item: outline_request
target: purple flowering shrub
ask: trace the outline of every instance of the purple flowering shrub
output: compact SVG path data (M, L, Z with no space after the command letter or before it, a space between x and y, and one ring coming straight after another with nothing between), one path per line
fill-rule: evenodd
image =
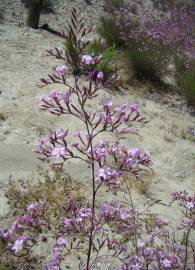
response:
M163 44L169 51L170 55L174 56L175 60L176 70L176 77L178 86L182 91L186 97L189 104L194 105L195 103L195 66L194 62L195 56L195 16L195 10L191 8L182 10L178 10L174 9L168 13L166 13L158 20L150 16L148 17L146 16L142 23L142 26L144 30L151 39L155 41L156 44Z
M124 103L119 105L110 99L102 99L97 110L88 106L93 99L98 104L97 98L102 86L104 75L102 71L96 71L96 64L101 61L101 57L94 58L89 55L81 55L79 61L82 68L87 70L90 65L89 79L84 81L79 73L73 73L73 80L69 80L69 67L65 65L60 66L46 79L41 79L41 87L52 84L64 86L64 91L53 91L40 97L39 106L43 110L60 117L68 116L69 121L77 119L83 125L83 129L76 132L66 129L59 129L54 131L40 141L36 152L40 160L49 162L54 169L61 170L69 160L77 160L87 165L89 169L89 182L90 193L87 203L79 202L72 198L62 207L63 211L58 226L52 227L52 222L46 213L51 206L43 200L31 202L23 215L19 216L10 228L1 232L0 236L5 244L4 250L0 256L7 256L11 254L18 259L28 257L38 247L45 245L50 247L51 256L41 256L43 269L50 270L60 270L67 266L76 269L89 270L98 268L102 269L139 270L161 270L170 269L181 270L194 269L195 249L194 243L190 240L195 228L194 212L195 208L195 196L191 196L185 192L173 193L172 198L184 209L183 216L179 229L186 233L183 242L167 227L168 222L155 215L150 214L145 210L136 209L132 200L131 191L127 176L131 176L134 181L139 181L144 170L151 170L152 163L150 153L138 148L130 148L120 142L128 136L139 136L139 130L143 125L148 123L148 119L141 113L137 104ZM103 202L98 200L98 195L109 194L105 192L111 192L111 199ZM104 139L107 133L112 134L112 139ZM63 56L58 54L57 58L64 60ZM124 195L116 197L119 192Z
M139 79L144 79L152 81L158 83L162 83L162 77L166 71L167 59L167 51L165 47L161 44L156 44L143 28L141 21L135 20L132 16L130 11L130 7L124 5L120 7L120 9L116 10L112 18L102 18L102 24L100 28L100 33L106 40L108 44L113 44L123 50L125 54L125 56L134 72L134 76Z
M126 59L129 59L130 64L130 68L133 68L135 77L139 79L146 79L154 82L161 83L163 82L163 77L167 71L168 60L176 57L194 59L195 55L195 41L194 37L195 21L194 11L193 7L176 8L170 9L166 12L153 15L154 14L146 14L140 18L139 15L136 20L132 15L130 5L124 4L113 13L112 17L104 18L102 19L102 23L100 29L100 33L110 46L114 44L119 48L124 50ZM188 84L191 89L192 87Z
M142 22L142 26L149 37L151 37L158 44L162 44L172 50L176 51L181 54L185 55L191 58L195 58L195 44L194 33L195 21L194 17L195 13L194 9L179 10L175 9L174 10L161 16L159 20L150 16L146 16Z

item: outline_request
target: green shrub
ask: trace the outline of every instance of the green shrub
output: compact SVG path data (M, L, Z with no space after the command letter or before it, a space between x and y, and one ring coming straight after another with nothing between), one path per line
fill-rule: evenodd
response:
M177 83L179 87L186 97L189 104L191 105L195 105L195 61L193 61L191 62L189 67L187 68L185 67L184 62L176 60L176 67L177 71L176 73Z
M187 99L189 104L191 105L195 105L195 71L193 70L189 71L187 71L179 74L177 79L177 83L178 85L182 90Z
M150 40L144 39L140 40L140 38L138 41L132 40L130 46L127 48L125 53L127 58L129 59L129 62L132 67L134 71L134 76L138 79L149 80L156 83L162 83L162 77L166 69L166 51L164 47L155 44Z
M113 73L116 73L117 69L118 69L117 64L118 55L118 51L113 45L112 47L108 47L103 53L102 56L102 60L100 64L98 64L97 69L97 71L103 71L106 79L108 77Z
M97 64L96 69L96 71L103 71L106 80L112 73L116 73L117 69L117 60L119 55L118 51L114 45L110 47L106 48L102 45L101 40L102 39L95 39L90 45L87 49L86 52L88 54L96 56L102 55L102 58L99 64Z
M101 38L96 38L92 40L88 46L85 51L86 54L98 56L103 53L106 48L102 42Z
M114 46L121 47L121 41L119 37L119 33L118 29L115 24L114 18L108 17L109 18L102 17L100 23L100 25L98 29L99 34L104 38L108 46Z

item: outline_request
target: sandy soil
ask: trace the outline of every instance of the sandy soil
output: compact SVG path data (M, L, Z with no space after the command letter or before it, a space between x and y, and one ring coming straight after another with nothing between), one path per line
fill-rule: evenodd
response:
M21 22L24 18L24 9L17 13L12 5L13 16L9 16L6 9L4 13L7 22L0 25L0 42L1 46L0 55L0 169L0 183L5 183L11 174L14 180L18 178L28 179L37 177L39 166L47 166L36 159L34 152L35 146L40 137L57 127L69 127L76 131L80 129L79 123L66 118L58 118L39 111L36 104L37 97L50 88L39 89L36 85L41 77L46 76L57 64L56 60L45 56L45 49L56 46L61 48L62 44L61 39L48 33L38 30L26 29ZM147 114L151 121L141 132L141 138L130 137L122 143L132 146L138 146L151 151L154 163L154 176L146 180L149 184L146 195L151 201L162 200L152 208L173 222L177 220L175 209L165 206L169 201L169 194L173 191L186 190L192 193L195 192L195 142L189 139L188 132L188 127L195 127L195 117L189 114L184 99L172 93L160 95L155 94L151 95L146 94L146 86L137 88L130 86L128 90L122 92L108 93L105 89L101 94L100 98L105 95L110 96L118 103L123 101L136 102L140 105L141 111ZM61 15L66 14L65 19L73 1L69 1L68 9L63 8L56 14L42 16L43 23L48 21L56 27L63 29ZM68 172L83 179L87 177L87 170L82 165L69 162L66 168ZM95 1L96 9L86 6L84 12L96 21L102 10L101 4ZM10 210L2 189L0 193L0 216L5 217ZM134 190L135 205L140 208L146 196ZM11 5L13 1L6 1Z

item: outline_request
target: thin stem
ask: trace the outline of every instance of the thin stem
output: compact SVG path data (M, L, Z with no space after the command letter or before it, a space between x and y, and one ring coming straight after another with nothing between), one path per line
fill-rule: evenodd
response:
M135 209L134 206L132 197L131 190L129 186L125 175L124 174L124 179L126 187L128 191L130 201L131 205L132 208ZM135 241L136 253L137 255L138 253L138 243L137 245L138 240L136 234L134 236ZM134 219L134 225L136 223L136 219L134 216L133 221Z
M92 204L92 211L91 224L89 240L88 250L87 259L87 268L85 269L89 270L91 268L89 268L91 253L93 241L93 235L94 225L95 209L95 201L96 195L95 178L95 166L94 161L93 159L91 167L92 173ZM91 143L91 148L92 158L93 156L93 150L92 141Z
M80 98L79 93L80 92L76 91L79 104L80 104L81 109L83 112L84 121L86 126L88 136L89 140L89 144L91 153L91 164L92 182L92 211L91 224L89 236L88 251L87 255L87 259L86 270L89 270L90 268L90 263L91 253L93 245L93 234L94 228L95 210L96 191L95 178L95 164L93 154L93 131L90 132L90 128L91 124L88 119L87 114L84 108L84 104L82 102L82 98ZM78 90L79 89L77 83L77 78L75 78L75 82L76 90Z
M192 228L193 227L190 227L187 232L186 236L185 247L185 255L184 266L183 270L187 270L186 269L188 258L188 245L190 232Z

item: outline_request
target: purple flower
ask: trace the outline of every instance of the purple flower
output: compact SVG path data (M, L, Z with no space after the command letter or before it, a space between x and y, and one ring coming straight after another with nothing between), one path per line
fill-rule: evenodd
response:
M57 147L52 150L51 155L52 156L57 159L59 159L61 157L65 157L67 152L66 148L63 146L59 147Z
M69 228L72 224L72 219L69 218L65 218L63 222L65 228Z
M61 129L56 131L56 135L58 139L64 140L68 133L68 128L67 130L63 130Z
M172 266L172 261L167 259L166 258L163 262L163 264L165 267L166 268L171 268Z
M27 210L28 212L32 212L36 209L37 205L36 203L30 203L32 204L28 205Z
M94 60L92 56L88 55L83 55L82 58L82 63L86 65L94 64Z
M68 244L68 241L62 237L59 237L56 242L56 245L61 246L65 246L65 248Z
M68 110L68 104L70 101L70 97L72 94L71 90L63 93L56 91L52 91L51 93L44 95L42 95L39 99L38 103L41 109L46 110L47 110L52 113L55 114L59 115L65 113L63 112Z
M96 72L94 71L90 71L88 74L88 76L90 80L94 80L96 77Z
M107 149L105 149L107 148L101 145L102 144L97 144L94 148L93 155L95 160L100 160L98 161L103 160L106 158L106 157L108 153Z
M32 225L34 220L33 220L32 216L26 215L22 215L24 216L19 217L17 221L19 223L23 224Z
M58 66L56 69L56 73L57 71L58 75L63 76L67 73L68 69L68 66L66 65L60 65L62 66Z
M28 239L26 236L23 236L19 239L15 240L14 245L13 243L12 250L15 252L13 253L17 253L22 250L25 243Z
M65 103L69 103L70 99L70 97L72 94L72 92L70 91L68 91L63 94L63 99Z
M48 94L48 97L50 100L61 101L62 97L62 94L60 92L56 91L52 91L52 92Z
M141 154L141 153L140 149L136 148L134 148L130 150L130 155L131 153L132 158L139 158Z
M104 74L101 70L99 73L98 71L97 78L97 79L101 81L102 80L104 79Z
M130 108L131 112L138 112L138 105L134 103L130 105Z
M79 211L79 213L80 217L85 219L86 218L90 218L92 214L91 208L81 208Z
M30 215L34 217L35 216L42 216L44 213L45 207L45 203L43 202L38 202L34 203L31 203L31 204L27 206L27 210L30 214ZM28 217L29 221L30 223L30 220L28 216L26 216L26 220Z
M99 180L105 183L107 183L111 182L113 184L117 184L119 183L115 181L122 175L122 171L121 173L120 171L107 167L103 168L100 168L97 172L97 180Z
M187 202L186 204L186 208L190 210L194 208L195 208L195 203L191 201L192 202Z
M112 107L113 109L114 103L112 100L103 100L101 104L104 110L106 111L111 109Z
M81 137L82 139L82 131L76 131L73 136L80 139Z

